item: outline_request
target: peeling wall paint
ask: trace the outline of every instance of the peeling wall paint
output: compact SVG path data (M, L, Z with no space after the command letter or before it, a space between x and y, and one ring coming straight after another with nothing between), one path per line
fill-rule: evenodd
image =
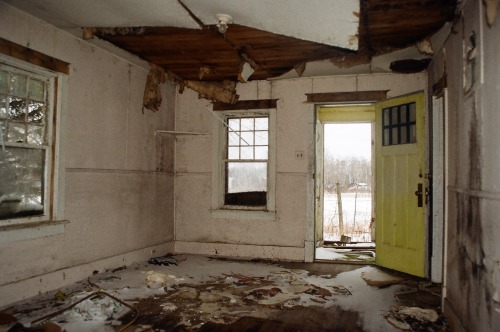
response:
M70 70L67 86L67 100L63 100L62 117L60 126L61 156L64 160L60 185L64 188L64 197L58 197L59 203L63 204L64 218L69 221L62 234L22 241L0 242L0 298L3 305L42 290L46 291L75 281L74 277L58 280L60 272L74 267L82 277L91 263L173 241L173 174L168 172L168 164L173 162L173 141L164 141L157 145L156 130L167 129L173 122L175 86L167 83L161 87L163 95L167 97L159 111L142 113L143 92L148 73L143 68L129 63L103 50L0 2L0 37L70 63ZM34 285L33 278L41 280L36 287L29 287L20 292L12 291L24 285ZM118 262L118 258L107 262Z
M480 331L496 331L500 325L499 294L499 269L500 253L498 213L500 209L500 177L498 173L500 158L495 152L499 149L500 135L497 130L500 119L500 60L498 56L500 49L498 38L500 31L500 25L497 20L490 24L484 14L483 7L488 1L466 1L462 13L462 18L456 21L451 35L440 52L430 66L434 79L430 84L436 83L444 71L447 78L449 101L447 116L448 120L448 138L447 148L449 157L447 173L449 186L447 190L447 260L446 265L444 311L453 330Z

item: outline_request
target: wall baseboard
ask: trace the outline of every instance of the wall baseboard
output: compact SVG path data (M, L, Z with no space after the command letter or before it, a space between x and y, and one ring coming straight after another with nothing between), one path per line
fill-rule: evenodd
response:
M153 255L160 255L174 251L174 242L167 242L167 243L153 246L99 260L75 266L65 268L45 274L14 282L0 286L0 308L19 301L47 292L71 285L88 277L96 270L102 272L108 269L131 264L135 262L147 260Z
M175 241L175 252L180 253L213 256L245 258L253 259L251 258L266 259L280 261L304 261L305 249L301 247L266 246L239 244L213 243L180 241Z

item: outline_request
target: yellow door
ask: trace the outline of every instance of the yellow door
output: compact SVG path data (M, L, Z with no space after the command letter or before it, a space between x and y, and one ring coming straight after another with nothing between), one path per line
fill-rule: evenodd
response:
M424 117L424 93L419 93L400 97L381 102L376 105L376 203L375 209L376 221L376 263L381 266L418 276L425 277L426 228L425 221L425 160L424 156L425 142Z

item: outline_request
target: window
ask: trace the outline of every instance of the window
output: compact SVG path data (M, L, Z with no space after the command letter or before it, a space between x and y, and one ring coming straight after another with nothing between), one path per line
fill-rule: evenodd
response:
M215 209L257 211L274 211L274 155L272 151L273 144L272 133L274 118L272 111L268 110L257 110L253 111L239 111L223 112L217 127L219 140L216 166L219 170L215 177Z
M54 75L24 70L8 65L0 63L0 220L0 224L25 222L29 216L29 221L40 221L51 217L50 204L52 169L53 144L52 137L54 86Z
M412 103L400 105L383 109L383 145L385 146L416 143L416 103Z

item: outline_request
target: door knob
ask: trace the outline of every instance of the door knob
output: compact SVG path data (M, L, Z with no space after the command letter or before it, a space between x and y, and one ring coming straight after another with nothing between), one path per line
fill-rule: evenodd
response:
M417 188L418 188L416 192L415 190L415 194L417 197L417 205L418 207L422 207L423 205L423 184L419 183Z

